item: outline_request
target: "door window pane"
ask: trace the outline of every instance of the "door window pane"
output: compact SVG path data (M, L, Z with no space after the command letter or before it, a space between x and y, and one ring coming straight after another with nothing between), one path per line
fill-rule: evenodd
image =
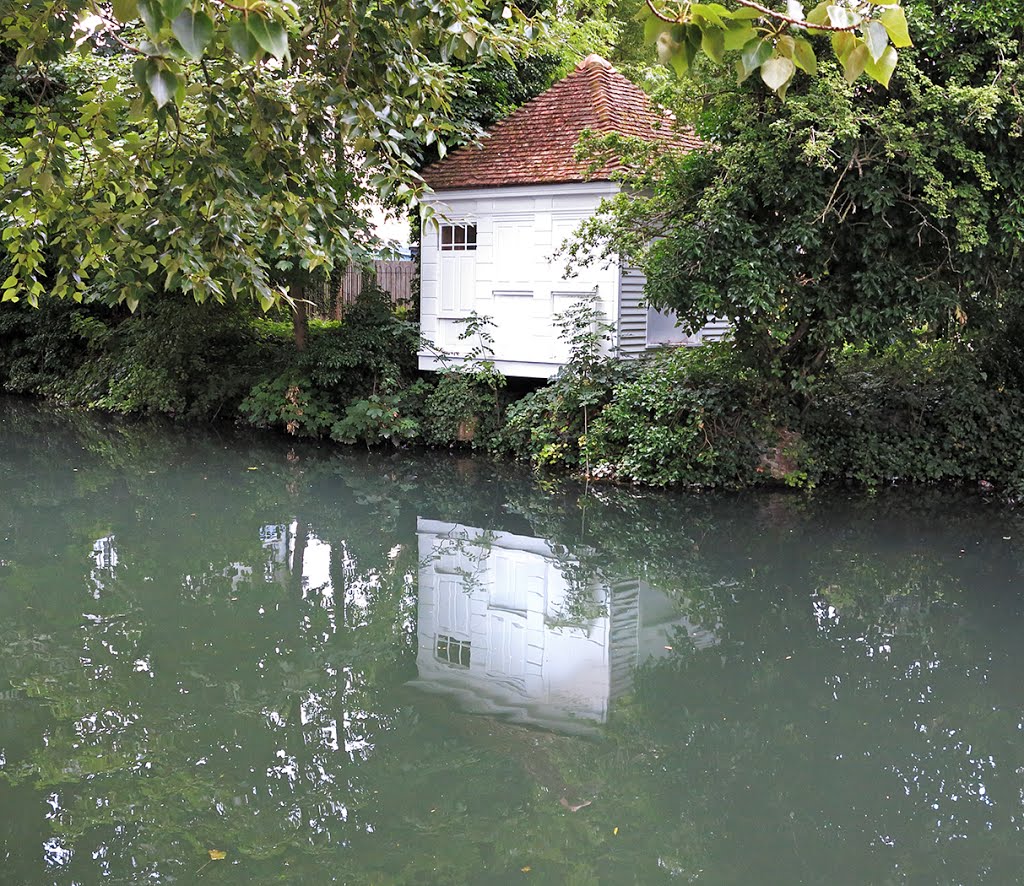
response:
M440 226L441 237L440 242L441 251L475 251L477 247L477 232L476 225L462 224L446 224Z

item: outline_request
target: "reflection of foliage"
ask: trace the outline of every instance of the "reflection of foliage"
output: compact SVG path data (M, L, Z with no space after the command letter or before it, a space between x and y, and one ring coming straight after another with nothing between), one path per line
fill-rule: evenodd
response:
M0 526L10 527L0 549L0 686L23 689L9 704L16 731L0 735L0 777L18 787L0 797L0 834L12 882L76 882L158 876L188 881L214 848L228 853L215 875L231 883L319 882L336 875L353 884L491 883L524 876L546 883L754 882L771 866L782 882L812 882L821 870L853 871L857 882L884 882L903 870L919 881L1010 882L1017 876L1016 825L1010 820L1020 786L1017 698L1020 614L1004 590L1019 583L1019 518L940 492L873 496L642 496L628 489L588 490L569 483L540 489L515 469L485 461L346 454L336 458L237 437L230 442L155 426L108 425L72 414L65 421L24 404L3 404ZM641 581L665 591L681 616L716 632L713 649L698 649L678 622L612 708L600 739L557 736L458 712L406 689L416 651L417 516L487 529L454 533L445 544L471 574L502 530L546 540L582 605L594 586ZM23 849L55 837L75 853L64 868L42 871ZM19 815L53 794L57 807L46 821Z
M553 627L583 627L608 614L609 602L601 589L604 583L601 571L594 568L594 556L581 558L563 546L555 546L554 551L554 563L567 585L565 597L560 607L546 617L546 623Z
M489 530L471 530L467 527L455 526L444 536L440 537L428 556L420 559L419 564L420 571L448 559L453 561L452 572L460 577L463 591L468 595L478 592L482 586L479 576L487 567L487 562L496 539L496 534Z

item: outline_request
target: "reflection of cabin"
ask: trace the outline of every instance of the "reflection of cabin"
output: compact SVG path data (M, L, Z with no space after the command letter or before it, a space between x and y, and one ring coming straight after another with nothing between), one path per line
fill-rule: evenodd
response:
M573 584L567 576L576 572L572 559L561 558L541 539L421 519L417 521L420 558L418 612L418 679L412 684L430 692L451 696L464 711L495 714L560 731L586 732L607 719L610 701L630 690L635 667L666 652L683 630L698 647L717 642L712 634L692 626L664 594L635 579L608 585L587 574Z

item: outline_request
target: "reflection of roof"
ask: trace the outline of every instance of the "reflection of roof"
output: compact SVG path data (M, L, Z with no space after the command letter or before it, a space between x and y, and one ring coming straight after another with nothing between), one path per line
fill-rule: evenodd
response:
M673 128L673 118L654 109L647 95L598 55L590 55L570 74L492 128L480 147L471 145L458 150L423 170L423 178L436 190L526 184L579 182L588 179L607 180L617 164L612 163L589 177L585 165L576 161L573 153L584 130L605 134L616 133L664 143L671 147L686 150L698 147L701 142L691 133L681 133Z

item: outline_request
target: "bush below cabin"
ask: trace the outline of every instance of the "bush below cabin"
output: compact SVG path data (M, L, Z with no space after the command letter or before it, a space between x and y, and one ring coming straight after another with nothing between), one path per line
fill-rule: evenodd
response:
M0 388L11 393L38 395L59 403L135 415L161 415L187 422L230 420L298 437L365 445L463 447L527 461L537 468L632 484L702 488L736 488L761 484L811 485L848 481L868 488L896 482L989 484L1016 498L1024 493L1024 358L1012 329L979 347L937 340L842 350L818 377L798 391L760 374L731 343L660 351L639 362L599 358L596 339L588 342L553 381L525 393L513 394L491 364L487 347L478 347L470 364L440 374L416 372L417 328L406 314L393 311L385 294L368 289L341 322L312 322L306 350L295 351L287 318L267 318L247 306L160 301L139 312L47 300L37 309L10 304L0 307Z

